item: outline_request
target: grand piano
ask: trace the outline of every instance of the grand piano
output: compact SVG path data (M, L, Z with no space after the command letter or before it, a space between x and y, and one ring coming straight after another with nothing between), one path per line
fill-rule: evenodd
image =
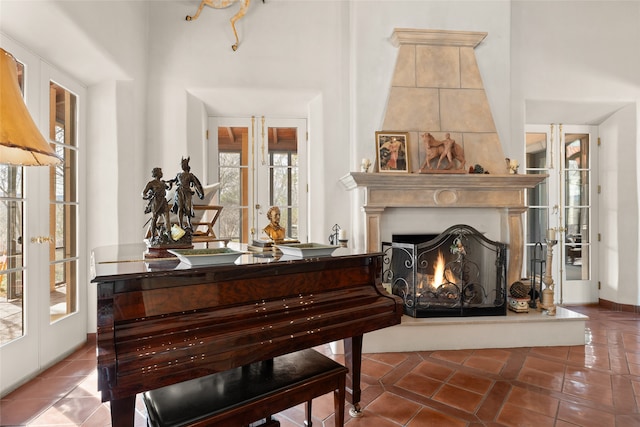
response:
M346 248L339 248L329 257L286 258L249 254L241 255L234 264L193 267L172 259L152 259L144 261L144 245L122 245L98 248L91 253L92 282L97 283L97 345L98 385L103 402L110 401L113 427L134 426L135 395L145 391L223 371L333 341L344 340L345 362L350 371L347 377L347 396L353 416L360 413L360 383L363 334L400 323L403 311L400 299L385 292L381 284L382 258L381 253L357 253Z

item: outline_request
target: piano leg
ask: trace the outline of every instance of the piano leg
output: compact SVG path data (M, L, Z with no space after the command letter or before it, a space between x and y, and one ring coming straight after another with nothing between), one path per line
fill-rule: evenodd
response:
M360 406L361 392L360 384L361 380L362 350L363 336L361 335L344 339L345 361L346 367L350 370L346 377L346 392L350 397L350 401L353 406L349 411L350 417L362 417L363 413Z
M136 395L110 401L112 427L133 427L135 418L135 405Z
M305 416L304 427L312 427L312 400L310 400L306 402L305 409Z

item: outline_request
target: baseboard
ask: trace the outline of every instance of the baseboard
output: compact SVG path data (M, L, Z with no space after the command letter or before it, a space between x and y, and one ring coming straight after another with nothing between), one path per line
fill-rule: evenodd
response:
M640 314L640 306L628 304L623 304L610 301L602 299L599 299L598 306L612 311L625 312Z

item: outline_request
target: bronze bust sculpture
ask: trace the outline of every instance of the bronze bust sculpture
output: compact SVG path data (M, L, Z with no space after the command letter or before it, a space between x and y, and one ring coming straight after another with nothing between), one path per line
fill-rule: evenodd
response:
M284 227L280 226L279 222L281 217L280 210L277 206L274 206L269 209L267 213L267 217L270 222L263 230L268 237L276 243L280 242L284 240L286 231Z

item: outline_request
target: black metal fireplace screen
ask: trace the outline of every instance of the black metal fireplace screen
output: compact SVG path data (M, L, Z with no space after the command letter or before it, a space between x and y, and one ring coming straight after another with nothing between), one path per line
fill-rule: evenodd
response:
M414 317L434 317L506 315L507 304L506 295L506 245L489 239L472 227L465 225L455 225L438 235L394 235L391 243L383 242L384 260L383 282L391 285L392 293L403 298L405 313Z

